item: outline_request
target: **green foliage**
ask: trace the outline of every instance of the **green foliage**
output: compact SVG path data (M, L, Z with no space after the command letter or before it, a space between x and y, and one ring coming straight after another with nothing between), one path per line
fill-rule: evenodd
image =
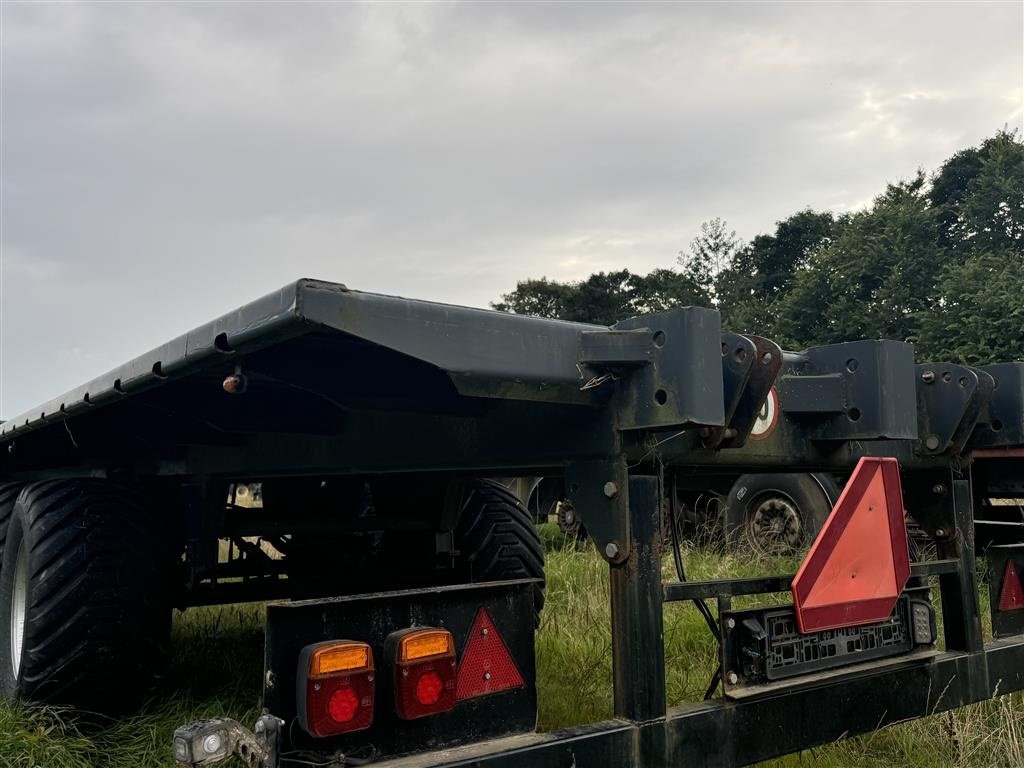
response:
M777 332L784 341L805 346L866 338L908 339L914 332L916 314L933 303L932 288L943 266L946 255L935 247L939 231L937 217L925 194L925 177L921 173L911 181L890 185L869 210L849 216L832 241L813 254L806 265L796 270L791 290L776 301Z
M599 273L578 283L559 283L543 279L523 281L495 307L509 311L609 324L625 317L690 304L715 305L721 313L724 328L769 336L791 349L864 338L891 338L916 342L919 358L944 359L975 364L1024 358L1024 324L1020 315L1024 286L1024 144L1016 133L1001 131L978 145L953 154L931 178L919 171L912 179L889 184L867 210L839 216L806 208L777 223L773 233L758 235L745 246L720 218L705 222L687 250L677 258L678 270L659 269L643 277L626 272Z
M693 305L706 305L709 301L708 291L702 284L694 280L692 276L669 269L657 269L644 276L634 275L630 282L632 294L630 308L633 315L665 311L674 307Z
M629 310L629 281L633 276L627 269L617 272L592 274L587 280L574 283L559 283L546 278L525 280L518 283L516 289L502 297L502 301L492 305L496 310L575 321L608 325L632 314Z
M529 279L519 282L513 292L503 295L501 302L492 304L493 308L503 311L546 318L570 319L567 305L569 297L573 290L572 285L553 281L543 278L537 279Z
M943 244L953 248L965 248L976 251L1009 249L1024 253L1024 144L1012 133L1000 132L975 148L970 148L957 153L942 166L933 179L929 196L932 203L939 212Z
M805 209L778 223L774 234L762 234L754 238L749 245L737 252L729 265L718 274L715 285L724 326L741 333L774 334L775 328L771 324L772 304L791 290L796 270L807 267L813 254L831 240L840 225L831 213Z
M938 360L951 359L973 364L981 364L997 360L1016 360L1024 356L1024 258L1012 250L998 253L983 253L970 257L965 263L953 263L944 270L938 282L937 301L916 317L918 330L914 341L919 360Z
M607 325L615 322L622 317L633 314L630 308L630 281L633 276L627 269L615 272L593 274L586 280L576 284L566 299L567 319L596 323Z
M771 307L776 334L781 342L800 347L863 338L891 338L915 341L919 359L944 359L975 364L1024 358L1024 323L1020 314L1024 293L1024 145L1014 135L1001 132L978 147L958 153L943 165L929 184L921 172L912 181L891 184L869 209L843 219L833 237L796 271L792 286Z
M657 269L646 275L638 275L625 270L607 273L599 272L580 282L560 283L543 278L520 281L515 290L502 296L502 301L492 304L493 308L502 311L604 325L611 325L620 320L640 314L661 311L677 306L708 303L707 292L688 275L667 269Z
M742 245L734 230L729 230L724 220L717 218L701 223L699 234L691 242L689 252L681 251L676 261L682 269L682 273L691 279L697 286L705 286L710 298L714 299L715 285L715 277L731 264Z

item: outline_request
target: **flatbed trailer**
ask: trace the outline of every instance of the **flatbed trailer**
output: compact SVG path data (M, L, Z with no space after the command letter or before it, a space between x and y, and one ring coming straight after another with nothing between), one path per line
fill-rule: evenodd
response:
M128 701L125 669L147 676L165 645L171 607L283 598L267 607L264 713L252 731L228 720L203 721L178 730L173 749L183 765L207 765L235 754L248 764L275 768L297 749L324 764L431 765L743 765L1024 688L1024 524L990 502L1024 497L1024 362L977 367L915 361L909 343L869 339L786 353L768 339L723 332L716 311L692 307L625 320L611 327L567 323L360 292L336 284L303 279L186 334L55 400L0 425L0 683L5 696L112 709ZM486 477L559 476L610 574L614 721L537 734L532 632L543 598L538 544L521 524L526 511ZM672 484L708 475L758 471L831 472L854 475L798 575L687 582L673 524ZM666 706L663 605L691 601L704 615L721 648L704 703ZM870 598L849 589L815 614L815 574L823 568L852 579L861 573L879 576ZM995 639L984 642L975 541L995 527L1002 543L984 549ZM734 611L733 598L793 591L795 603ZM250 509L226 501L239 483L261 482L264 506ZM662 556L673 553L679 580L662 583ZM937 639L930 591L937 584L943 637ZM409 650L437 640L436 657ZM877 538L858 520L880 521Z

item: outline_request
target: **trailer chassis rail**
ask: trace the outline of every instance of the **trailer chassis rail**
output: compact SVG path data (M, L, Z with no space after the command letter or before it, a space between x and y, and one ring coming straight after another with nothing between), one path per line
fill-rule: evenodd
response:
M899 660L883 668L849 672L811 686L740 702L720 700L667 709L663 716L642 722L618 720L553 732L510 737L486 743L385 761L375 764L381 768L460 768L464 766L564 768L569 765L746 765L903 721L945 711L1024 688L1024 643L996 641L977 654L948 652L927 658ZM764 738L748 738L754 732Z

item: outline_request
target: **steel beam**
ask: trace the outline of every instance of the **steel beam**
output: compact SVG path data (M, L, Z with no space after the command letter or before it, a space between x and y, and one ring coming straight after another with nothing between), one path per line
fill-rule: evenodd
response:
M665 716L666 698L660 544L660 493L658 477L637 475L629 480L628 491L631 555L626 561L611 566L610 580L614 693L614 712L617 717L641 722Z

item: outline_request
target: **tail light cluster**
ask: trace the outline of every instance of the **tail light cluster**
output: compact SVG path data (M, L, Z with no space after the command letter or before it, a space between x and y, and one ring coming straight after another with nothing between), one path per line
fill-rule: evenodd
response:
M412 629L390 635L387 642L386 655L393 659L394 675L395 705L396 712L401 719L410 720L451 710L456 702L456 663L453 637L449 631L437 629Z
M411 628L392 633L384 643L385 662L391 671L395 714L405 721L451 711L459 701L525 686L524 682L505 644L485 610L480 609L464 648L461 661L456 659L454 638L448 630L437 628ZM298 714L300 725L313 737L326 737L367 729L373 724L376 695L374 658L371 646L363 642L339 639L307 646L300 654L297 681Z
M372 724L375 699L375 682L373 654L369 644L353 641L342 641L315 644L304 648L300 655L299 668L299 684L303 689L298 697L298 716L306 731L314 736L324 737L367 728Z

